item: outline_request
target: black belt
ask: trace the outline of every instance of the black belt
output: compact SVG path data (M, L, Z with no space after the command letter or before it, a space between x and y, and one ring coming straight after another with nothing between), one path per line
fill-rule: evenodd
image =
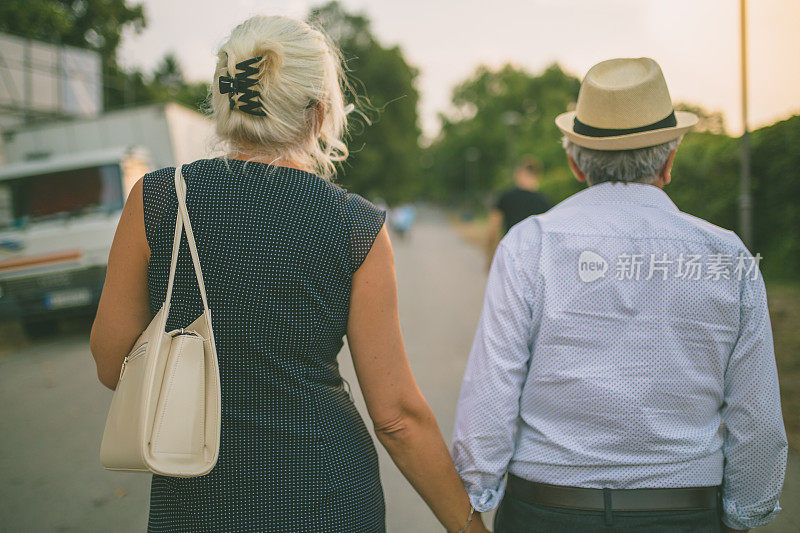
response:
M511 496L531 504L575 509L605 511L646 511L671 510L717 509L718 487L657 488L637 489L592 489L545 484L528 481L509 473L507 491Z

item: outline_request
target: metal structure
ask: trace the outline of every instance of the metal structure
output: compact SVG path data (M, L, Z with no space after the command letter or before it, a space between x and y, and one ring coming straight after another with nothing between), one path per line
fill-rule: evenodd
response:
M752 216L752 201L750 167L750 146L749 142L747 68L746 11L746 0L740 0L741 45L740 49L741 59L741 85L743 132L741 139L741 160L739 222L740 235L745 245L752 251L753 241Z
M102 110L102 67L100 55L94 51L43 42L0 33L0 130L34 122L59 118L97 116Z
M213 154L215 145L214 125L208 118L177 103L161 103L110 111L93 118L50 121L8 129L3 133L5 163L9 165L15 163L41 161L60 156L121 147L140 146L146 148L149 154L152 168L160 168L193 161Z

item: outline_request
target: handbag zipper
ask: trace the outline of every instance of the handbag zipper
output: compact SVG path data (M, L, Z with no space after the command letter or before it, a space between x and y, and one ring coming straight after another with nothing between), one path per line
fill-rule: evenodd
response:
M137 357L146 352L147 346L146 342L139 347L132 353L126 356L123 361L120 371L119 379L121 379L125 368L127 363Z

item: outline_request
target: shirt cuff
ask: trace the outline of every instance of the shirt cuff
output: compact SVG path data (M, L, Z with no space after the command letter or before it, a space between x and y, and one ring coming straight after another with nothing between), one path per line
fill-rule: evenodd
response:
M470 492L469 497L472 505L477 512L482 513L490 511L498 507L503 498L505 490L505 480L500 485L497 490L490 489L486 489L479 493Z
M729 500L723 499L723 509L722 522L730 528L740 530L750 529L766 525L774 519L774 517L782 510L778 501L773 508L769 513L757 514L753 512L741 512L735 503Z

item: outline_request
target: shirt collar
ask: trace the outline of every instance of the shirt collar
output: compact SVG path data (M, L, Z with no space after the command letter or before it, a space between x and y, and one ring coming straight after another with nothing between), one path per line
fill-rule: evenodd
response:
M565 207L572 207L584 205L611 204L623 204L653 207L669 211L680 211L663 190L652 185L638 183L604 182L596 185L590 186L559 203L554 209Z

